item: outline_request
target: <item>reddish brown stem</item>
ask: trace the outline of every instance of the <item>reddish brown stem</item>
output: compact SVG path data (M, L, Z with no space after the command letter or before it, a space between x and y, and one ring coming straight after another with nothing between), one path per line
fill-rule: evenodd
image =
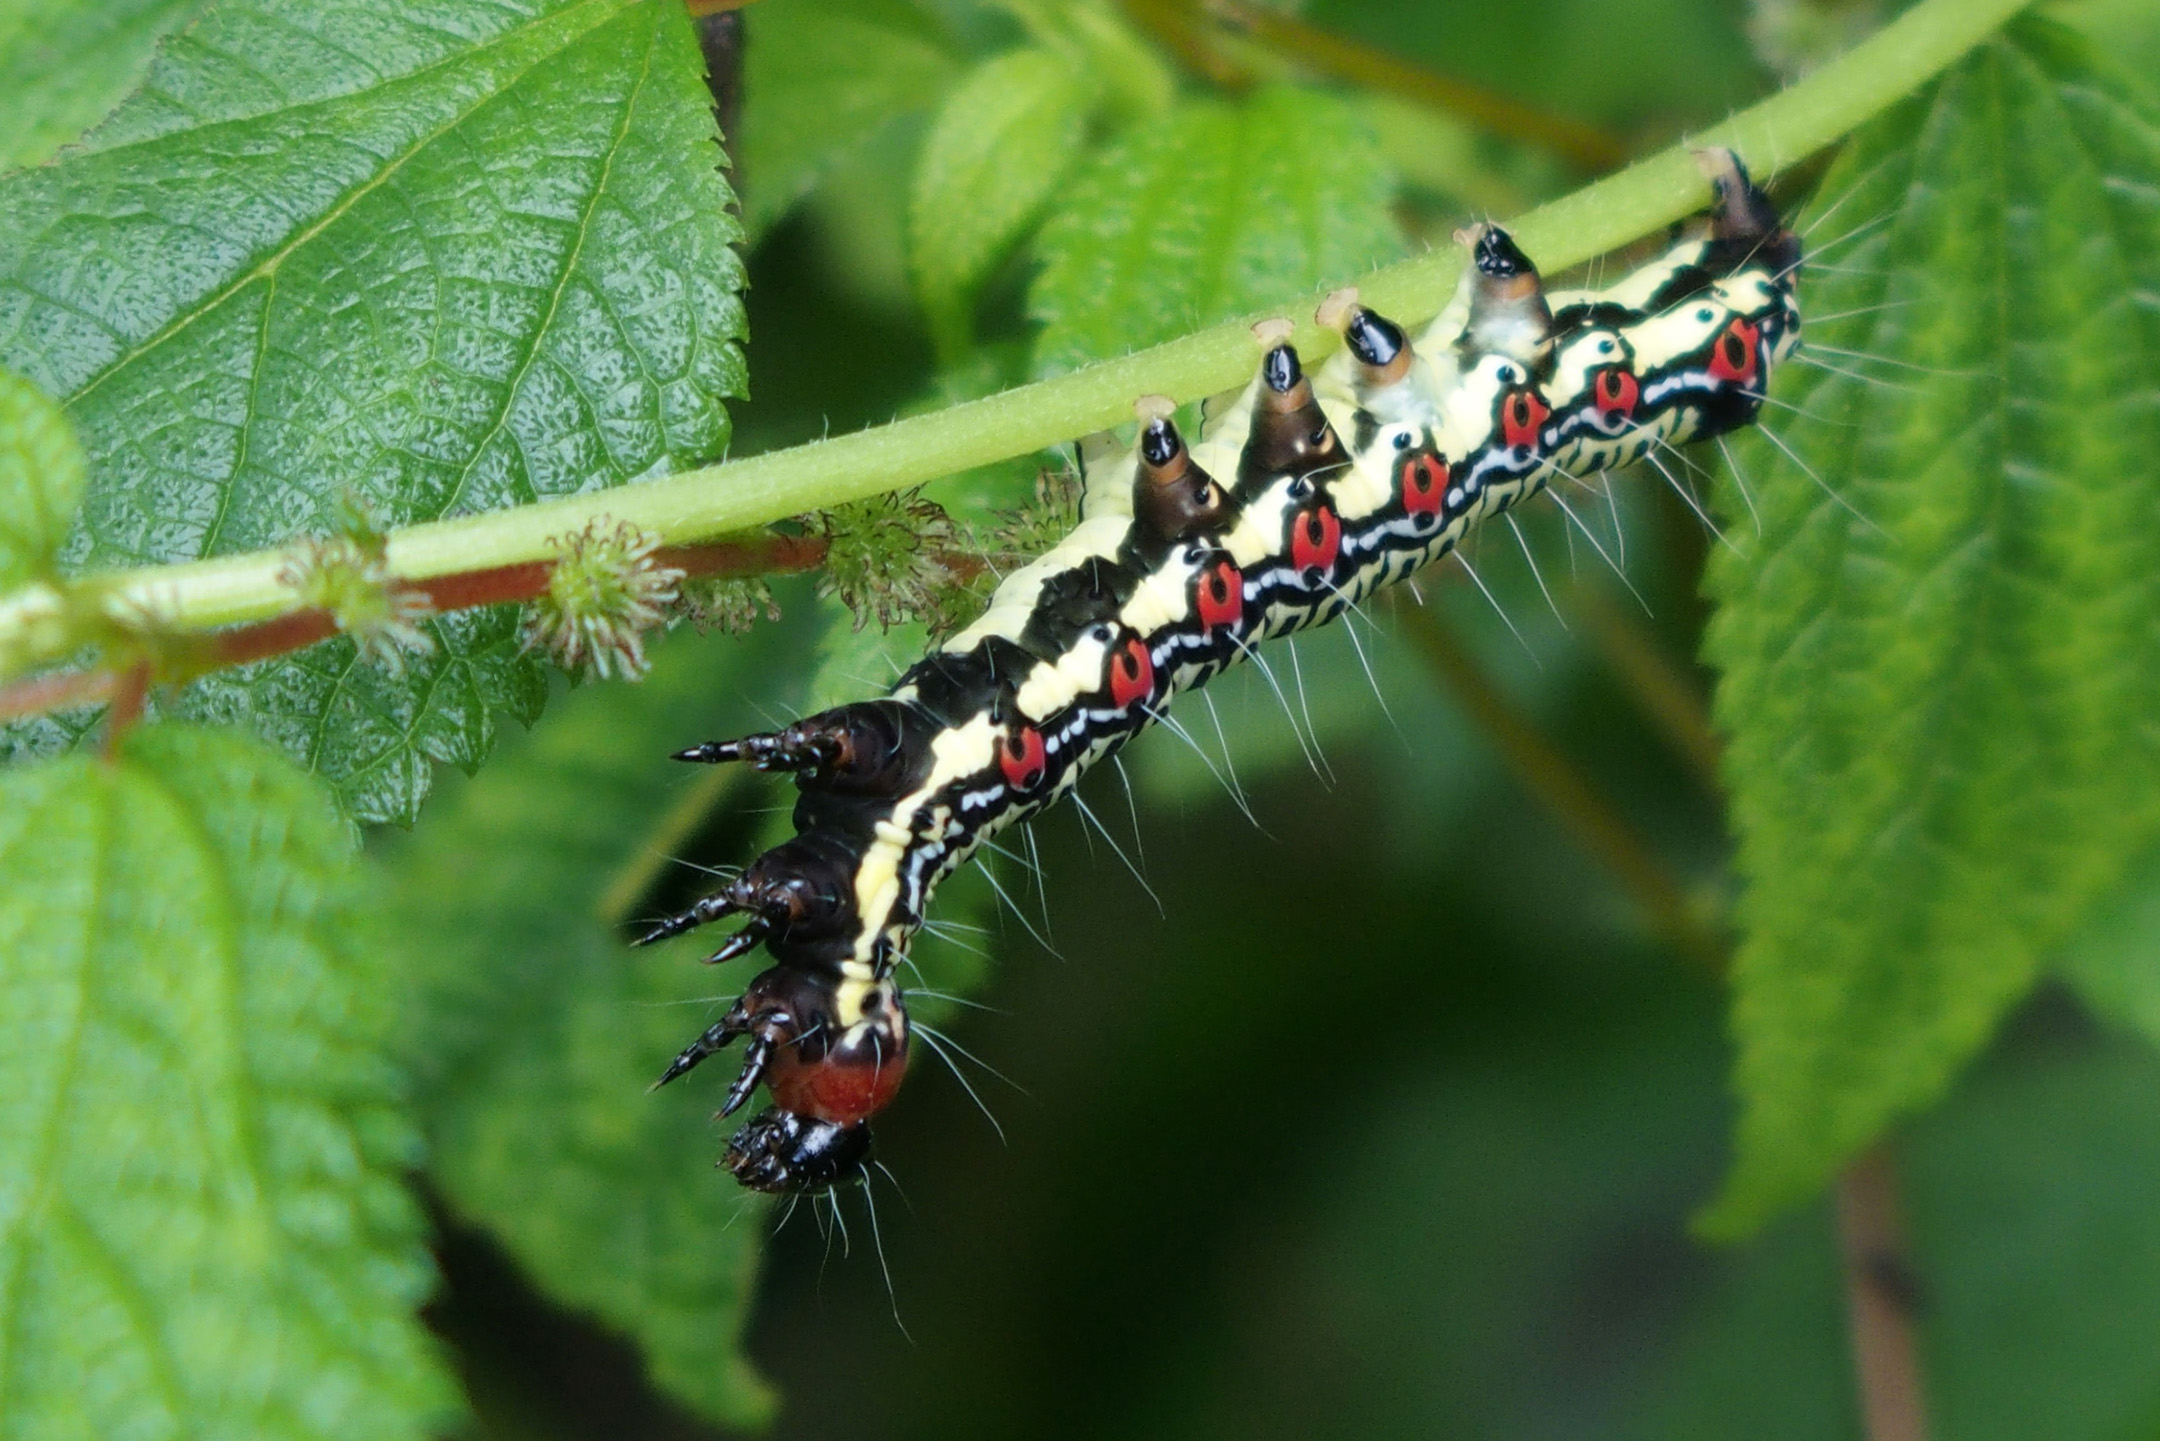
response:
M293 612L268 621L218 632L211 639L209 658L198 670L206 671L247 664L304 648L329 638L338 632L335 619L328 611L311 609Z
M151 678L151 664L146 660L136 663L118 674L107 714L103 750L106 759L111 759L125 735L142 718Z
M1123 9L1128 19L1174 56L1184 67L1225 89L1241 90L1251 85L1255 77L1209 42L1199 0L1123 0Z
M653 559L692 577L792 573L814 568L823 561L828 543L821 537L777 535L658 549ZM531 600L546 591L552 563L532 562L447 575L404 584L406 589L425 597L432 611L445 612L487 605ZM220 632L216 637L211 669L243 664L303 648L336 634L335 619L323 611L300 611L265 622Z
M0 722L64 709L101 704L111 699L118 680L116 673L103 670L50 673L0 687Z
M153 675L146 663L123 674L103 669L41 676L0 688L0 720L107 702L123 705L138 677L143 691L152 679L185 682L215 670L243 665L299 650L337 635L336 619L326 610L298 610L263 622L230 628L206 637L203 649ZM772 534L695 545L663 547L655 552L655 561L696 577L797 573L822 564L829 545L824 537ZM534 599L546 590L552 563L531 562L399 583L427 600L430 610L441 612ZM141 691L136 691L134 705L140 711Z
M1928 1433L1915 1327L1918 1294L1902 1224L1894 1159L1888 1143L1883 1141L1850 1163L1837 1181L1836 1200L1856 1374L1867 1441L1925 1441Z

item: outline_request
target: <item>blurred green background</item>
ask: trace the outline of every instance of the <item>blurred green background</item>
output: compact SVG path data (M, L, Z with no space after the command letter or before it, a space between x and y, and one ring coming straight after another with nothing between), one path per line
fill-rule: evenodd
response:
M845 1202L846 1238L804 1207L771 1240L750 1317L747 1354L780 1393L777 1434L851 1437L1148 1436L1152 1437L1829 1438L1859 1435L1834 1226L1823 1201L1737 1248L1698 1243L1688 1225L1721 1176L1731 1121L1722 993L1713 975L1654 933L1621 887L1511 765L1397 606L1299 643L1296 666L1322 762L1309 764L1263 678L1238 674L1177 712L1210 753L1227 749L1258 825L1176 735L1151 733L1129 752L1134 804L1113 772L1092 776L1082 795L1143 872L1153 895L1071 805L1037 824L1042 880L995 861L1026 923L975 888L945 906L993 957L970 1010L938 1018L981 1061L960 1063L983 1104L927 1053L878 1138L904 1199L882 1192L880 1264L859 1197ZM2049 987L2025 1005L1946 1106L1898 1136L1922 1352L1939 1436L2160 1438L2160 1061ZM1512 535L1486 534L1471 557L1507 619L1456 574L1426 586L1432 612L1493 692L1553 747L1696 900L1713 905L1729 886L1721 806L1660 684L1700 709L1698 573L1712 536L1661 483L1630 478L1615 516L1635 597L1545 508L1525 523L1552 606ZM934 339L906 273L906 164L925 122L917 113L867 134L799 205L761 195L755 147L737 177L753 222L749 400L737 408L736 454L791 444L1015 377L1026 348L1024 253L985 285L966 342ZM1705 0L1531 0L1515 4L1313 0L1306 21L1646 149L1774 88L1778 72L1881 21L1879 9ZM445 1292L430 1313L471 1382L485 1433L508 1438L721 1435L660 1396L628 1342L542 1298L484 1232L443 1207ZM798 586L781 588L787 621L742 641L680 634L659 649L654 684L705 700L679 715L677 744L793 714L836 615ZM1570 189L1566 164L1470 128L1455 153L1379 117L1409 243L1437 242L1468 216ZM646 908L749 853L781 792L749 787L671 840ZM959 4L932 8L980 54L1010 42L1011 16ZM742 17L751 81L762 36L812 0L765 0ZM602 738L624 693L604 686L557 699ZM2069 11L2144 38L2160 34L2142 2ZM708 1204L713 1230L762 1224L715 1175ZM514 785L521 736L496 768L433 803L454 810L487 785ZM982 482L1000 504L1025 495L1019 472ZM712 1086L645 1104L708 1108ZM740 93L753 142L761 95Z

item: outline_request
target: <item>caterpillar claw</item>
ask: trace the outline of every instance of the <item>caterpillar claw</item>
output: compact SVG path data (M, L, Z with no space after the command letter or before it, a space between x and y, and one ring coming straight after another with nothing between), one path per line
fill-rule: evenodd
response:
M676 1056L648 1090L656 1090L692 1070L706 1058L724 1049L749 1028L749 1018L739 1000L721 1021L715 1023Z
M1781 217L1765 192L1754 184L1735 152L1725 148L1696 150L1695 160L1717 195L1718 207L1712 218L1712 240L1705 264L1713 274L1726 275L1758 260L1784 275L1800 261L1800 238L1784 227Z
M1399 383L1408 376L1415 359L1411 345L1403 330L1391 321L1362 306L1357 306L1346 316L1344 331L1346 346L1358 369L1357 385L1361 395L1375 392Z
M662 920L630 943L637 947L646 947L682 934L741 909L726 893L718 895L702 898L685 910Z
M718 965L738 958L752 951L769 934L769 927L761 920L753 920L702 960L705 965Z
M823 717L812 717L775 732L754 734L729 741L708 742L673 754L672 759L689 763L714 764L742 761L761 771L790 773L823 771L835 764L844 746L844 738L819 723Z
M762 1031L753 1037L746 1051L741 1069L731 1085L717 1114L719 1118L729 1117L746 1104L764 1078L777 1043Z
M809 1117L771 1107L748 1122L732 1138L718 1163L748 1189L777 1194L824 1190L859 1172L869 1159L872 1151L871 1129L866 1122L846 1124Z
M745 740L707 742L671 754L670 759L680 762L702 764L722 764L746 759L744 752Z

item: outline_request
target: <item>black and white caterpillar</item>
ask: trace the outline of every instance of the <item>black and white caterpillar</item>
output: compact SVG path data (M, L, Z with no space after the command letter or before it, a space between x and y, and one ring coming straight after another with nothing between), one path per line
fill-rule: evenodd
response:
M758 858L723 888L651 930L642 945L736 914L746 921L709 959L724 962L764 944L776 963L665 1069L665 1083L742 1037L748 1050L720 1114L738 1111L764 1083L773 1102L732 1137L722 1162L744 1185L763 1191L817 1190L858 1173L870 1153L869 1119L892 1099L908 1068L910 1026L895 974L937 886L998 831L1043 809L1163 712L1175 694L1201 684L1269 638L1320 624L1450 552L1473 526L1538 491L1556 473L1584 476L1748 424L1760 408L1770 370L1799 343L1793 279L1801 244L1727 151L1705 155L1719 201L1704 230L1609 290L1549 293L1507 233L1489 224L1468 234L1474 260L1455 298L1413 346L1402 329L1339 291L1319 317L1344 335L1345 349L1312 377L1267 325L1260 373L1207 438L1189 448L1169 419L1169 402L1141 401L1143 424L1134 453L1091 478L1079 525L1051 550L1003 581L980 619L906 672L888 695L817 713L775 732L695 746L675 758L794 773L796 835Z

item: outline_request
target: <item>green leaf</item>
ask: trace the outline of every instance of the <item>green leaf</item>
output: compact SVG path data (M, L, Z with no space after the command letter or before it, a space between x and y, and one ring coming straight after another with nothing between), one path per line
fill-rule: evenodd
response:
M394 1019L352 839L321 786L254 742L228 732L157 726L132 735L117 763L72 756L0 772L0 1164L0 1436L417 1437L439 1431L455 1414L452 1386L414 1312L433 1284L416 1211L397 1180L418 1155L387 1048Z
M1016 49L978 65L948 96L926 139L916 169L910 212L910 251L918 293L949 354L965 351L969 330L967 308L977 286L1035 218L1082 149L1091 97L1070 59L1039 49Z
M1037 352L1037 371L1046 375L1159 342L1335 281L1348 281L1401 249L1388 209L1393 184L1373 140L1347 104L1322 93L1275 86L1237 105L1198 103L1137 129L1096 157L1069 187L1036 242L1043 266L1030 292L1030 310L1043 325Z
M36 387L17 376L0 371L0 595L49 576L82 495L86 474L82 451L60 409Z
M741 639L679 635L656 648L645 684L586 688L563 698L549 724L516 742L478 779L446 788L424 826L386 846L398 918L413 965L405 1030L438 1185L455 1210L489 1229L542 1288L639 1342L656 1382L711 1416L748 1426L769 1416L772 1400L739 1349L761 1236L755 1215L737 1219L745 1198L712 1164L727 1133L711 1121L724 1061L654 1095L652 1079L753 973L746 962L721 975L695 965L693 942L633 953L618 930L626 908L667 877L689 831L756 777L733 767L694 770L666 759L688 743L760 728L773 699L754 678L783 671L793 625L760 626Z
M2101 1015L2160 1045L2160 849L2149 849L2130 866L2124 882L2107 901L2097 906L2056 958L2056 968L2086 1004Z
M383 524L407 523L598 488L718 455L730 433L721 397L742 392L740 273L697 48L680 7L613 0L446 0L419 13L395 7L324 12L235 0L169 44L139 96L53 165L0 180L0 357L65 401L91 459L90 492L66 558L83 566L139 565L251 550L330 530L340 496L358 497ZM333 781L355 817L410 819L426 790L431 759L477 765L504 714L530 719L544 682L539 658L518 656L507 616L437 623L435 654L398 677L358 667L349 644L236 673L180 702L182 713L247 719ZM58 745L68 734L50 723L15 747Z
M749 12L744 68L745 98L739 154L745 230L754 243L835 167L897 119L932 109L958 72L935 26L908 0L766 0Z
M1808 306L1835 319L1810 337L1821 365L1789 367L1766 419L1782 444L1755 438L1739 451L1763 530L1734 529L1739 554L1717 556L1709 580L1722 606L1709 635L1745 889L1734 983L1741 1116L1735 1172L1707 1225L1731 1234L1812 1189L1889 1121L1933 1101L2160 821L2160 502L2149 467L2160 446L2160 316L2133 299L2160 291L2160 130L2058 30L2026 25L1851 142L1826 185L1825 262L1802 282Z
M144 76L158 40L189 22L203 8L206 0L0 0L0 170L37 164L108 115Z

